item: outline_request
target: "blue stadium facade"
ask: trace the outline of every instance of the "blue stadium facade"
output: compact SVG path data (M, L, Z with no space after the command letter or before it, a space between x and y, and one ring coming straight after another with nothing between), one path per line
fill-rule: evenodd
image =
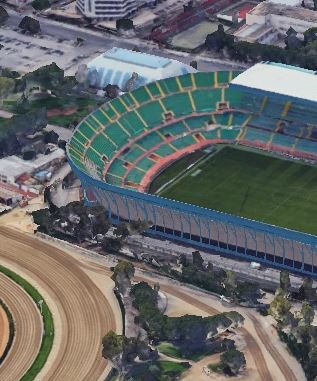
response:
M115 224L123 221L142 220L150 222L151 226L146 232L154 236L170 239L205 250L221 253L239 259L258 262L270 267L284 269L304 275L317 276L317 237L307 234L220 212L149 194L127 187L108 183L95 171L83 170L69 153L71 142L68 146L68 155L70 164L76 175L80 178L84 192L86 202L90 204L101 204L107 209L110 220ZM309 102L306 106L306 110L314 111ZM297 113L299 108L292 110ZM252 94L256 100L256 94Z
M85 192L86 203L99 203L107 208L109 219L115 224L124 221L139 220L151 221L153 224L147 232L153 235L182 242L203 249L211 250L242 259L259 262L265 265L317 277L317 237L310 235L215 211L176 201L115 186L93 178L80 171L70 162L74 171L80 179ZM93 199L89 195L94 194Z

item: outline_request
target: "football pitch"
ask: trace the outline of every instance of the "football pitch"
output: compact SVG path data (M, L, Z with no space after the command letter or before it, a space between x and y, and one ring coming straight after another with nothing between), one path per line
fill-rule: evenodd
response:
M177 200L220 211L261 221L271 224L317 235L317 167L282 159L265 154L247 150L228 147L224 147L214 154L199 159L197 164L186 170L189 164L188 158L182 159L169 167L155 180L157 187L162 185L162 181L166 182L171 181L157 194L170 199Z

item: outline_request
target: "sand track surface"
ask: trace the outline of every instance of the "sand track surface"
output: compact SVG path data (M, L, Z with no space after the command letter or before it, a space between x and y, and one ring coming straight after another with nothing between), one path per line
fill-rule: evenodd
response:
M47 362L37 378L42 381L51 380L62 381L60 380L92 381L103 379L108 363L101 357L101 338L111 329L116 330L116 321L111 307L102 291L80 267L80 263L62 250L41 241L33 236L24 234L4 227L0 227L1 244L0 249L0 261L5 265L22 276L40 291L54 316L55 336L53 348ZM0 379L16 381L21 377L11 376L11 371L17 367L25 371L27 366L22 364L22 358L27 357L29 366L38 350L39 344L38 339L31 343L29 338L24 337L22 341L17 333L17 340L21 340L21 353L25 351L25 356L19 357L13 348L5 362L10 377L4 377L0 372ZM28 320L32 311L31 304L21 317L21 324ZM35 335L41 334L42 328L41 321L36 320L33 327ZM12 315L22 314L19 303L14 303L16 310L12 310ZM5 296L9 292L5 286L2 292ZM39 317L34 304L35 311L33 315ZM0 370L4 371L4 363Z
M0 380L13 381L19 380L32 364L36 357L40 347L42 335L42 320L38 309L29 295L18 285L4 274L0 273L0 296L9 309L14 320L15 330L14 337L11 348L0 367Z

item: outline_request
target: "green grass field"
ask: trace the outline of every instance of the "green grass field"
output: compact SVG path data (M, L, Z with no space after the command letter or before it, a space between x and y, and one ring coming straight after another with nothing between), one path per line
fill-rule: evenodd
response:
M164 197L257 220L284 227L317 235L317 167L278 158L249 150L227 147L201 161L165 188L159 194ZM180 169L180 165L176 162L158 177L155 181L161 185L160 177L170 180L176 177L186 166Z

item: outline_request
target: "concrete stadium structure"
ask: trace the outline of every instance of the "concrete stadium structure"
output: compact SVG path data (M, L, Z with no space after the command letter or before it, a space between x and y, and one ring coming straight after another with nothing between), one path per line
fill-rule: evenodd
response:
M270 266L310 275L317 275L317 237L307 234L164 198L147 193L151 181L173 161L197 149L220 143L241 145L279 152L296 157L317 160L317 127L312 106L315 102L287 96L280 102L276 102L274 97L281 99L281 95L272 93L264 88L254 92L238 78L238 72L222 72L204 73L200 72L166 79L152 83L124 95L104 105L84 119L76 129L67 148L70 164L81 180L87 202L103 204L107 209L112 222L136 220L145 220L151 223L148 233L176 240L202 248L224 253L239 258L260 262ZM315 80L313 72L301 72ZM311 119L315 119L315 125L311 125Z

